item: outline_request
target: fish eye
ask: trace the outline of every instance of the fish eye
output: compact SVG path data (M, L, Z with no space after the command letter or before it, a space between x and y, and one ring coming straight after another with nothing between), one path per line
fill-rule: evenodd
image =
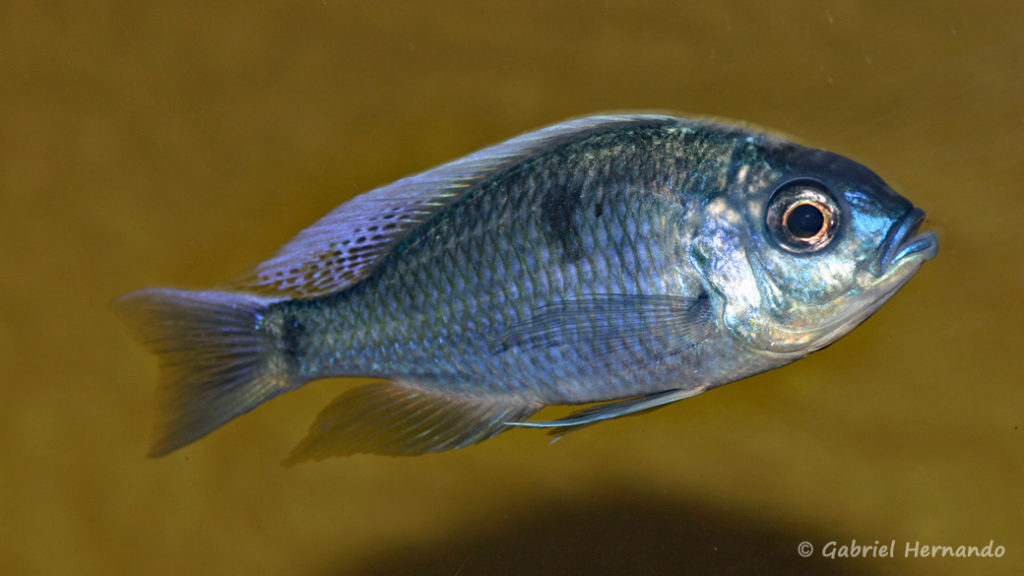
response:
M840 212L838 206L826 188L816 181L801 180L785 183L774 192L769 202L767 213L767 226L773 238L786 250L797 253L816 252L828 246L834 237L838 228Z

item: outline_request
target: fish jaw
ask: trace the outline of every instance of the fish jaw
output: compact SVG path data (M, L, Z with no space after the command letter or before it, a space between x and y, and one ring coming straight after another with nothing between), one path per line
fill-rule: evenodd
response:
M848 317L822 329L815 338L816 350L828 345L847 333L868 318L899 291L917 272L924 263L938 255L938 239L933 231L917 233L926 215L921 209L913 208L891 228L887 239L879 250L879 257L869 268L874 270L858 274L857 285L848 295L847 308L853 311Z
M829 303L827 308L814 315L804 314L805 318L815 318L819 323L815 326L777 324L770 337L765 339L769 351L779 353L790 353L801 350L808 354L826 347L851 331L872 315L898 292L917 272L924 263L937 255L938 241L935 232L916 233L924 219L924 212L914 207L894 225L879 250L878 257L857 275L855 286L841 297ZM831 317L822 324L819 320Z

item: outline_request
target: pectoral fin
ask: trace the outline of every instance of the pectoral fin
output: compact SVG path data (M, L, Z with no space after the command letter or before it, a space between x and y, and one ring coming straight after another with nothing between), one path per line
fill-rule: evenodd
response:
M613 353L626 349L634 351L644 342L655 343L647 347L650 354L663 354L698 345L706 338L711 326L711 305L706 295L697 298L669 295L616 294L596 294L571 300L552 302L535 310L531 318L504 331L494 349L499 353L514 348L525 349L568 347L579 349L599 350L603 353Z
M284 462L289 465L309 460L321 460L328 457L367 453L400 456L415 455L459 448L481 442L510 428L507 422L527 418L541 408L540 403L480 398L468 398L423 389L413 384L388 382L371 384L348 391L328 405L319 415L307 435Z

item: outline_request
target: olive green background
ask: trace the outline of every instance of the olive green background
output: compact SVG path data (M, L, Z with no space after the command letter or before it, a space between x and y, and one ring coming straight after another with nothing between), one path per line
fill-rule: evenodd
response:
M323 2L4 2L0 10L0 572L6 574L729 574L758 573L875 574L1019 574L1024 566L1024 189L1024 4L1017 2ZM927 212L941 251L886 307L848 337L805 360L652 413L586 429L552 444L538 431L516 431L466 450L409 459L363 456L286 468L279 464L322 408L352 382L322 381L280 398L163 460L144 458L154 417L156 365L107 308L118 295L150 285L210 287L246 271L315 219L351 196L533 128L584 114L622 109L665 110L736 118L777 129L861 160ZM984 546L991 540L1006 551L1000 559L903 559L905 543ZM822 559L822 546L896 541L896 558ZM816 546L811 560L796 554L802 540Z

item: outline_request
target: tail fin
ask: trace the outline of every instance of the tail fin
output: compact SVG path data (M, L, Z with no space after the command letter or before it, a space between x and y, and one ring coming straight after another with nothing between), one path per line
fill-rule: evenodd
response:
M161 420L149 455L156 458L193 442L291 387L287 375L273 369L271 359L274 343L271 337L259 331L259 323L268 306L277 300L242 294L213 291L186 291L166 289L148 289L130 294L115 302L115 308L123 315L142 343L160 358L160 400Z

